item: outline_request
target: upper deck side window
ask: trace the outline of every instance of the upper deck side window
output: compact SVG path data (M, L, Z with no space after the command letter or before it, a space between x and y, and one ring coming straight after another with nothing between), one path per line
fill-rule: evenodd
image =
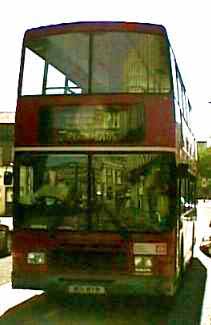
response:
M77 94L82 92L87 93L88 91L88 77L89 41L89 36L85 34L77 33L73 34L55 36L50 36L46 38L28 42L25 51L24 69L23 76L22 90L21 95L31 95L66 94Z
M190 118L191 106L182 78L181 74L178 67L173 51L170 48L171 60L171 67L172 73L173 87L175 103L177 104L177 112L176 112L179 117L179 120L177 117L178 122L180 119L180 115L182 116L188 126L190 127L191 122Z
M32 95L65 94L72 95L94 93L168 93L171 87L170 68L170 61L167 41L162 35L133 32L99 32L91 33L71 32L28 41L26 45L24 63L22 88L21 95Z

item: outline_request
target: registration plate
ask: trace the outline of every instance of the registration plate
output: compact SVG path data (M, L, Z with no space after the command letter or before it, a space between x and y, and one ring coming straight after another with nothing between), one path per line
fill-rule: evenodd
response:
M105 288L101 286L97 286L79 285L70 285L68 289L69 293L72 294L88 294L101 295L106 293L105 290Z

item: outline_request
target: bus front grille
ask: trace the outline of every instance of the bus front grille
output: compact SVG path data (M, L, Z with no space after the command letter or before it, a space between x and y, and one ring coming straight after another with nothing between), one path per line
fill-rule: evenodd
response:
M76 250L70 251L72 250L56 249L50 254L49 259L49 268L53 267L52 268L60 266L65 269L67 268L72 270L89 271L99 272L101 271L105 272L112 271L127 271L128 267L128 259L126 253L121 251L110 252L98 251L90 251L84 250L80 251Z

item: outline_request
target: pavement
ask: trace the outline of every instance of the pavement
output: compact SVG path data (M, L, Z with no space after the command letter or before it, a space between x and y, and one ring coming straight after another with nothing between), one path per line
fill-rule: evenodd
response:
M207 274L207 270L198 258L194 258L192 264L189 266L187 271L184 276L184 280L183 284L177 293L173 308L169 314L167 324L170 325L183 325L181 324L190 325L194 325L201 324L202 313L203 307L205 287L206 287ZM211 325L211 323L207 323L206 325Z

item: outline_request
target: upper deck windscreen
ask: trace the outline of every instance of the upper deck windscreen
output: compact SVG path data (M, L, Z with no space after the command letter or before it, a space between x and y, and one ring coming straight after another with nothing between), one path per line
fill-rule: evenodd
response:
M168 44L164 35L143 32L125 31L110 31L78 32L50 35L26 41L23 77L21 95L69 94L112 93L168 93L170 90L170 70Z

